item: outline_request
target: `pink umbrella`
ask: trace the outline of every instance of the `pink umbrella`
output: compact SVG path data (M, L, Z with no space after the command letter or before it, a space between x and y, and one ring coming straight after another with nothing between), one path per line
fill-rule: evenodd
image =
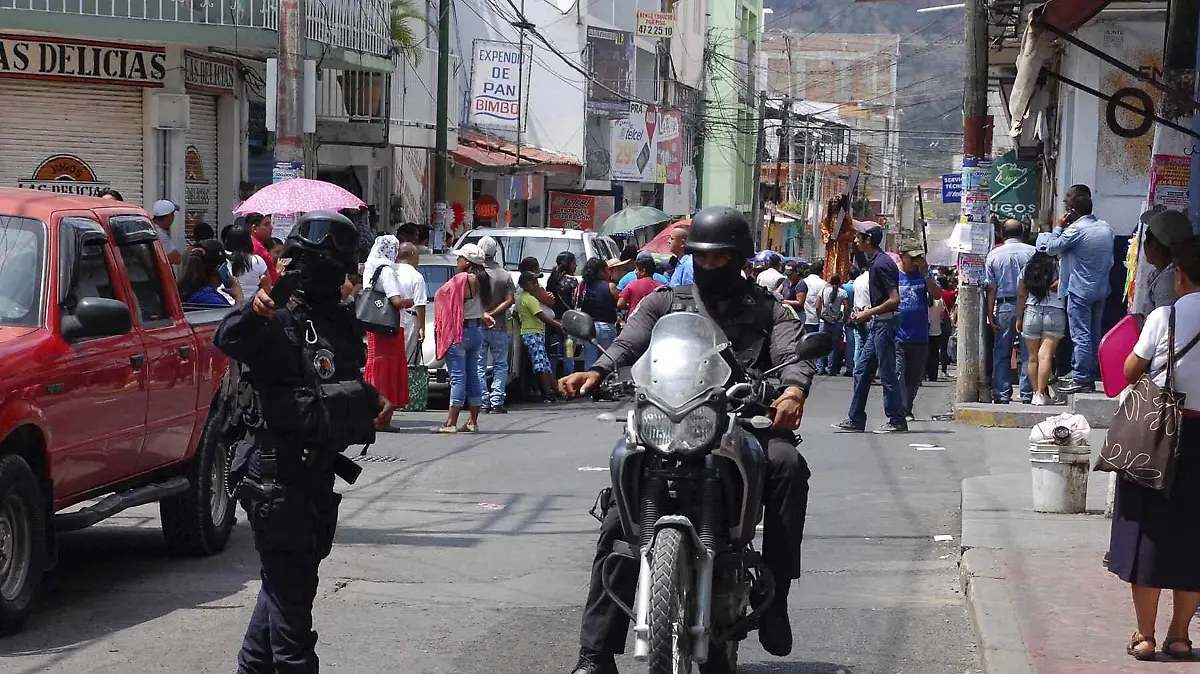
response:
M692 219L688 218L671 224L659 233L649 242L640 249L640 252L648 252L662 254L670 254L670 245L671 231L677 227L689 227Z
M240 215L252 213L269 214L282 214L301 213L318 210L328 210L357 209L367 207L363 201L348 191L334 184L324 181L301 178L296 178L269 185L261 189L234 209L234 213Z

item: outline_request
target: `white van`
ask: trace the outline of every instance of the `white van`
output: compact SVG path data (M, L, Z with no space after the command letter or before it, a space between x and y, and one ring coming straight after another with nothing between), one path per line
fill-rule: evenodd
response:
M567 251L574 253L580 270L587 260L592 258L615 259L620 255L620 248L612 238L581 230L536 228L498 228L485 227L474 229L464 234L456 244L455 250L468 243L477 244L485 236L491 236L499 243L502 257L500 261L506 270L515 273L522 258L531 257L538 259L544 276L554 269L557 256L562 252Z

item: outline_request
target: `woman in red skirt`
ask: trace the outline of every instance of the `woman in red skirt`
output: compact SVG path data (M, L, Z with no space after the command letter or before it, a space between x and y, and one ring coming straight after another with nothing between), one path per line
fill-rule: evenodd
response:
M395 336L390 336L367 332L367 361L364 378L387 399L389 406L380 416L388 420L392 411L407 405L409 401L408 368L404 332L402 327ZM413 306L414 299L403 296L397 274L397 261L399 242L395 236L385 235L377 238L371 250L363 271L364 288L373 287L386 295L395 311L403 311ZM390 424L384 423L379 426L383 431Z

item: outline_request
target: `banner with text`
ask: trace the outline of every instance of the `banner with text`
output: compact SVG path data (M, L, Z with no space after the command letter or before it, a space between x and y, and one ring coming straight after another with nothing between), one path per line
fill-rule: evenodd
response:
M549 195L548 226L552 228L591 230L603 223L614 213L614 196L576 194L572 193L550 191Z
M682 158L682 114L679 110L658 111L657 118L656 138L658 154L658 170L655 182L673 185L680 185L683 165Z
M673 38L675 29L675 19L673 14L669 12L657 12L641 10L637 12L637 35L652 38Z
M624 181L654 183L658 177L658 148L655 136L658 113L656 109L649 109L645 104L629 103L630 114L628 118L612 121L611 148L611 175L613 181Z
M472 77L469 122L479 127L511 131L526 131L526 112L533 54L532 45L526 45L524 59L517 44L478 39L473 42Z

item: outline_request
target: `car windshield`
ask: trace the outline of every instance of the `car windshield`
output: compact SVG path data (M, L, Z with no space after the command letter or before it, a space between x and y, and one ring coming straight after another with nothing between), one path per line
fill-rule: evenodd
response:
M458 272L457 267L453 265L439 264L420 264L417 268L424 278L426 285L427 294L431 302L438 289Z
M0 216L0 326L35 327L39 324L43 281L45 233L44 224L35 219L12 216Z
M521 260L527 257L532 257L537 259L541 268L546 271L551 270L555 267L555 260L561 252L568 251L574 254L580 265L587 259L582 238L562 235L544 236L510 236L502 234L503 229L495 232L473 232L463 237L462 244L471 243L477 244L485 236L492 236L500 244L504 268L509 271L517 271Z

